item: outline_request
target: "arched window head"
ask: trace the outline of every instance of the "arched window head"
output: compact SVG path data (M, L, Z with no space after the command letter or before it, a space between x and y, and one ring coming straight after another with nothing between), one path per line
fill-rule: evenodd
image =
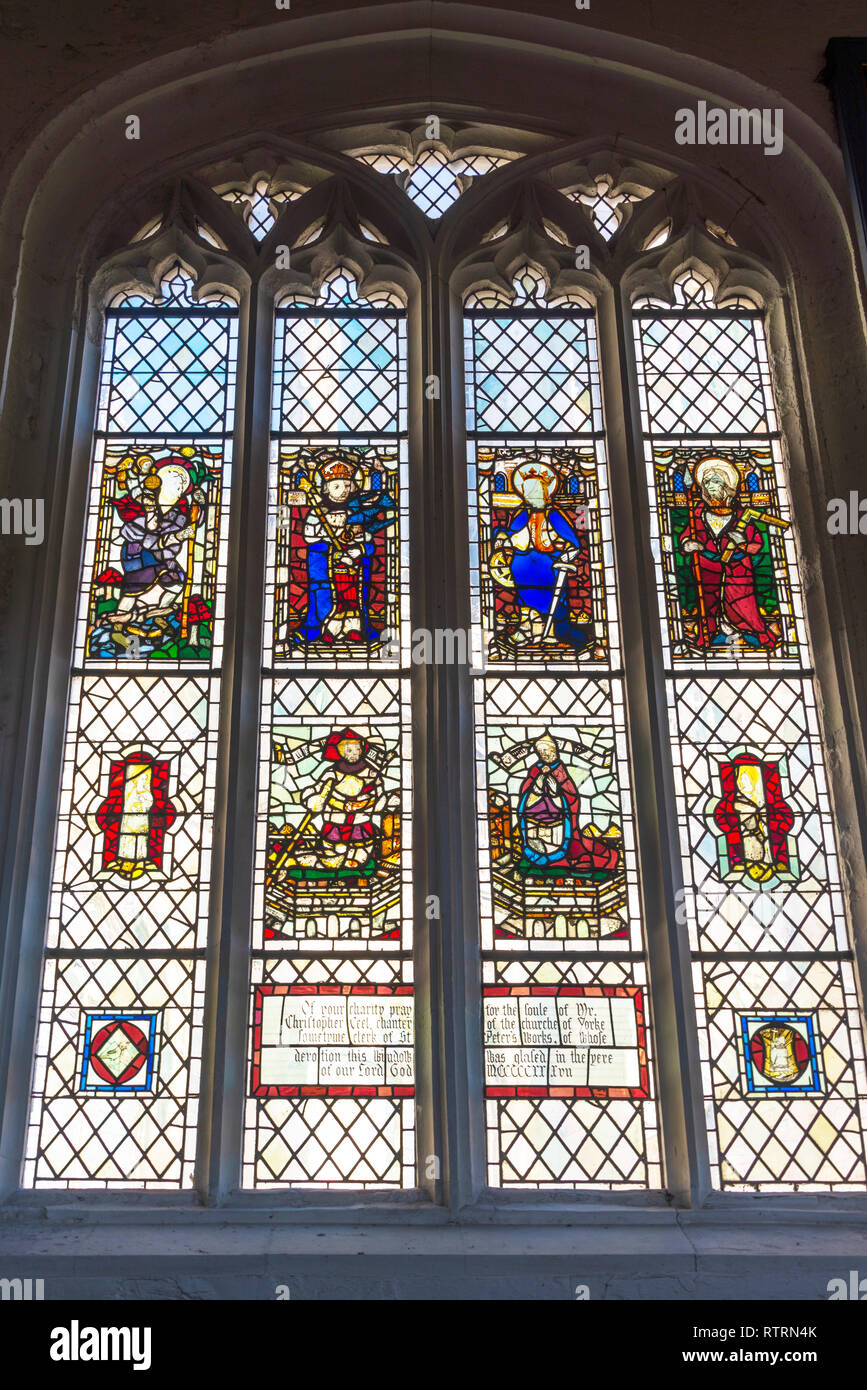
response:
M338 308L388 307L403 308L402 301L392 289L380 286L373 288L366 294L360 294L358 279L348 266L338 265L322 279L318 293L299 290L293 291L277 300L280 306L287 307L292 305L313 307Z
M539 307L544 308L560 307L593 308L590 297L573 286L551 295L548 281L542 270L528 261L519 266L512 279L514 291L512 296L508 296L503 288L486 285L470 291L465 299L465 309L490 309L503 306L514 309Z
M236 300L224 291L212 289L198 296L195 291L195 280L180 261L175 261L164 273L159 281L160 298L150 297L127 290L121 291L112 298L107 308L153 308L168 309L172 307L185 308L200 308L204 305L235 304Z
M716 309L756 311L763 307L762 296L757 292L740 288L734 293L720 293L715 287L710 275L698 266L691 266L675 277L672 284L670 301L656 296L642 296L635 299L632 306L634 311L644 311L652 309L667 309L705 311Z

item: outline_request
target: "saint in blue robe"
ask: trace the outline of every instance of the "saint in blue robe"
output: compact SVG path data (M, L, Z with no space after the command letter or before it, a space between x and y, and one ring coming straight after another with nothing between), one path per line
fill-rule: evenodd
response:
M346 507L337 509L345 515L345 526L362 527L362 535L347 543L361 548L363 553L354 563L363 636L369 641L377 640L382 634L370 625L369 608L371 572L374 547L372 536L379 530L389 526L394 518L395 504L387 493L369 492L352 497ZM343 547L327 538L308 542L307 559L308 583L308 607L304 623L299 631L307 642L321 639L327 621L340 605L332 580L331 567L340 557ZM328 510L324 516L330 520Z
M513 549L510 565L519 603L546 620L551 610L555 588L561 571L554 567L564 551L571 548L579 551L582 546L577 534L563 514L556 509L543 514L548 530L559 538L563 544L549 551L535 548L531 545L524 549ZM574 623L570 614L567 571L557 602L551 630L558 640L577 648L583 646L587 640L586 628ZM510 539L522 531L530 532L530 518L542 516L522 509L514 518L506 533Z

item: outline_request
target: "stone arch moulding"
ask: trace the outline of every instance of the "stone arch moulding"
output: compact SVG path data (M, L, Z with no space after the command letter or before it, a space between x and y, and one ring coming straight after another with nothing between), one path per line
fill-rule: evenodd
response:
M18 391L27 389L14 344L18 327L31 340L46 275L51 281L54 311L68 322L73 305L70 295L88 241L119 200L132 200L148 172L184 169L257 142L257 133L276 127L289 141L310 130L312 111L321 130L347 125L363 109L408 115L437 106L445 118L483 119L545 133L560 145L619 132L614 144L625 151L630 112L640 114L644 154L671 169L683 164L683 150L674 143L675 110L700 96L745 104L766 103L769 94L744 77L647 43L568 23L471 7L411 4L281 23L221 38L203 51L171 53L111 79L58 113L8 175L0 247L0 284L16 289L0 302L0 331L10 325L2 379L4 404L19 413ZM818 245L839 264L854 267L852 240L840 203L845 185L840 152L812 121L774 95L785 111L787 139L783 154L771 160L750 147L730 147L725 154L731 185L742 185L745 205L757 198L789 250L793 272L809 286L809 270ZM42 351L42 401L62 396L47 342ZM124 140L124 116L134 108L143 125L140 141ZM502 90L518 95L521 111L503 111ZM838 287L849 299L847 318L854 313L850 284ZM809 216L792 218L799 205L810 209ZM329 151L319 144L318 159L327 164ZM57 228L63 227L63 251L58 255ZM508 180L508 167L492 177Z
M15 255L26 219L29 237L61 202L67 218L66 252L74 261L79 227L92 224L108 191L130 193L144 170L198 162L208 146L220 155L255 143L257 131L299 138L310 132L312 111L322 132L352 123L369 125L374 111L408 118L435 106L445 119L494 121L547 134L559 142L604 136L629 131L631 113L638 114L646 151L656 150L670 168L684 156L674 141L674 110L699 97L749 105L773 103L784 108L788 148L775 160L743 146L726 149L726 165L751 193L773 208L775 188L827 181L838 223L845 184L840 150L801 112L746 78L690 56L581 25L471 6L410 3L280 23L227 36L201 49L169 53L109 79L53 116L32 146L8 166L3 220L9 229L5 253ZM134 110L143 124L140 141L123 140L124 116ZM787 199L780 197L781 225L787 221ZM508 90L516 104L503 108L502 90ZM507 83L516 67L522 82ZM328 154L325 137L317 152Z
M715 172L713 150L688 164L674 139L676 109L702 98L749 105L768 105L768 94L747 79L650 44L581 26L463 5L409 4L350 11L238 33L199 50L173 53L110 79L55 116L9 175L2 213L0 284L14 287L0 303L4 348L0 439L7 462L6 495L44 495L51 524L43 556L19 553L7 586L6 648L18 654L2 770L9 801L21 810L6 842L17 855L3 907L18 924L33 835L48 833L53 807L33 796L39 770L57 760L63 714L54 710L41 733L52 684L63 664L48 652L64 546L63 511L82 479L66 471L76 434L75 405L83 361L81 323L93 263L124 203L140 208L152 184L263 143L317 165L330 177L348 168L345 156L303 139L314 125L323 130L400 116L411 130L429 109L453 121L484 121L548 136L552 146L489 175L485 187L471 187L440 238L438 256L456 255L459 222L469 229L495 213L495 198L514 202L517 183L530 175L545 181L552 165L588 159L605 143L623 158L691 174L726 202L741 188L743 223L763 230L786 295L793 351L814 403L795 391L785 406L804 458L842 496L861 447L858 422L840 408L840 383L821 350L844 336L851 345L850 378L866 396L867 362L851 232L843 211L844 177L840 152L809 119L774 95L788 122L786 148L775 160L750 147L726 150L727 177ZM838 677L856 708L866 683L854 652L865 648L862 616L852 620L853 650L834 654ZM385 219L400 224L402 202L361 166L353 166L353 184L370 192ZM20 942L9 933L3 1015L9 1019ZM831 588L846 592L845 558L826 556ZM139 114L144 137L137 142L123 140L124 114ZM419 245L424 223L405 216L404 243ZM41 915L23 924L36 936L23 950L39 950ZM641 142L613 136L633 122L641 128ZM514 94L522 110L504 111L502 92ZM315 276L315 245L308 256ZM664 187L651 197L666 202Z

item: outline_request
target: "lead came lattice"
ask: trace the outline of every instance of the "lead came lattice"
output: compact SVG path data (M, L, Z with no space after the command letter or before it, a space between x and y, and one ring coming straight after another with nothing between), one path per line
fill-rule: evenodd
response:
M204 962L192 953L206 945L226 566L226 529L238 311L219 296L197 304L188 274L176 263L163 278L159 301L129 294L108 310L81 586L75 668L71 681L51 892L30 1120L23 1179L25 1186L178 1189L192 1183L202 1042Z

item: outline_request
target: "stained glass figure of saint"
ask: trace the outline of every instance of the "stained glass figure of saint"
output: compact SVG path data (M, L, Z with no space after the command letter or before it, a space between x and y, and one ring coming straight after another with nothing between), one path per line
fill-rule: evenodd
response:
M209 501L216 496L218 480L203 454L190 447L162 452L139 451L106 461L97 556L91 595L91 627L88 653L91 657L114 658L125 655L148 657L206 657L210 650L215 565L215 516L209 516Z
M176 820L176 808L168 796L169 762L152 756L140 748L127 750L125 756L110 762L108 793L92 815L92 828L101 833L102 844L97 879L109 878L115 874L130 882L147 876L153 879L167 878L164 850L166 833Z
M481 594L489 660L541 663L605 658L605 603L596 466L591 450L479 449L477 456L481 553Z
M545 731L538 736L513 742L505 738L502 752L493 753L489 793L490 836L497 935L588 937L620 934L624 931L625 875L622 828L610 816L615 807L610 748ZM597 809L609 817L604 829L591 818Z
M358 450L319 450L304 458L308 467L295 470L294 485L287 489L289 546L288 563L278 566L276 641L281 654L331 649L333 654L368 650L381 644L384 630L395 624L396 582L396 502L389 489L397 480L387 478L384 468Z
M585 834L579 828L580 803L577 788L561 759L556 740L546 733L533 744L536 760L529 769L520 788L517 815L522 853L518 869L529 873L536 869L558 869L577 875L584 871L613 873L619 864L620 850L611 844L612 835L602 836L591 826Z
M398 745L387 747L376 736L348 726L307 742L279 735L275 740L266 880L267 935L327 935L327 918L337 924L336 934L360 937L386 934L400 907L400 819L396 779L391 767Z
M378 845L374 815L384 809L386 799L381 776L371 757L371 745L351 728L331 735L325 746L324 757L331 765L305 801L310 811L307 823L315 816L320 816L321 824L315 844L305 852L298 851L291 861L305 869L333 871L350 870L370 873L376 866ZM303 835L303 828L298 834L296 845Z
M720 764L718 773L723 795L709 802L708 813L716 829L723 833L719 837L721 876L725 878L743 877L759 886L779 877L789 880L799 877L798 860L791 834L795 823L795 813L783 794L781 767L778 762L744 752Z
M673 556L675 638L678 655L785 654L790 604L781 536L790 523L777 513L771 469L758 470L751 460L717 453L701 455L689 452L676 454L673 468L660 482Z
M494 534L490 566L495 584L514 591L513 617L504 626L503 638L510 647L567 647L577 651L587 643L587 629L578 620L570 600L568 580L575 575L582 546L576 530L553 501L561 478L554 468L540 460L529 460L513 469L510 484L522 505L509 524Z

